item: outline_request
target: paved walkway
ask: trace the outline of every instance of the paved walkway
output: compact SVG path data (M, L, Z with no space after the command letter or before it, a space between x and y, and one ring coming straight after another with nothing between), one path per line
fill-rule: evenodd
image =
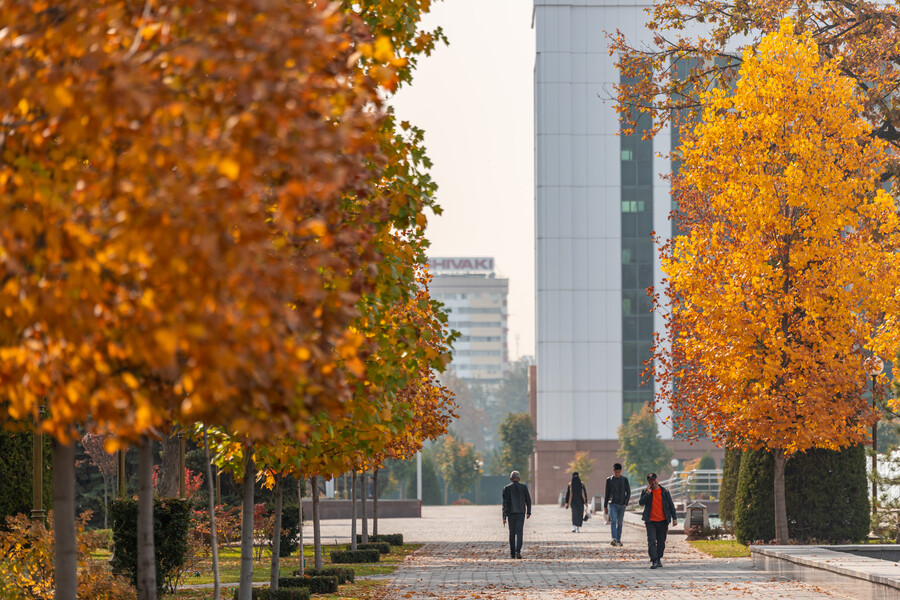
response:
M532 518L526 522L523 560L508 559L507 530L502 527L500 507L424 507L422 519L380 519L379 533L403 533L406 542L424 542L423 547L403 563L388 588L387 599L510 599L530 598L544 600L643 599L676 600L689 599L818 600L844 598L813 586L782 579L754 569L750 559L711 559L689 546L682 536L671 536L663 559L664 569L649 570L644 530L638 524L625 524L622 547L610 547L609 529L600 517L588 521L579 533L572 533L568 511L556 506L543 505L534 507ZM348 521L324 521L323 542L346 541Z

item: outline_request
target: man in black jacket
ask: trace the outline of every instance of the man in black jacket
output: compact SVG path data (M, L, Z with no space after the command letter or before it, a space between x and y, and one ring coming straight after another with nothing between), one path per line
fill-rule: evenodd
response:
M613 468L614 472L613 476L607 478L604 499L604 513L608 515L611 525L611 533L612 537L611 546L621 546L621 536L625 510L631 495L630 485L628 479L622 475L622 467L621 463L615 463Z
M656 473L650 473L647 477L648 485L642 492L639 503L643 508L642 519L645 523L648 542L648 551L651 561L651 569L662 568L661 559L664 552L669 521L677 527L676 511L670 492L658 484Z
M502 493L502 513L504 526L509 520L509 539L511 558L521 559L521 550L523 539L524 521L531 516L531 500L527 485L520 483L520 472L512 471L510 475L511 483L504 487Z

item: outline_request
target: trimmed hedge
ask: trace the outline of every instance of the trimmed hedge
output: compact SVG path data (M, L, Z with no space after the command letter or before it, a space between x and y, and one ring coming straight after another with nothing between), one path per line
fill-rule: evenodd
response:
M186 499L170 498L154 498L154 544L156 567L157 593L161 593L167 585L173 586L172 579L179 568L183 566L188 551L188 538L191 528L192 502ZM114 573L127 576L133 585L137 586L137 536L138 502L133 499L117 499L110 503L114 549L111 565Z
M0 470L3 474L2 494L0 494L0 531L7 531L6 517L13 516L21 513L28 515L33 507L33 479L32 475L33 459L33 433L27 432L0 432ZM48 436L44 436L44 449L42 461L43 475L43 489L42 506L45 511L52 509L53 494L52 479L52 439Z
M310 589L301 587L288 588L275 590L274 591L268 588L252 588L252 598L255 600L310 600ZM234 588L233 600L238 600L239 588Z
M305 570L305 576L313 577L320 576L332 576L337 578L339 584L353 583L355 580L355 574L352 568L334 567L325 567L321 569L310 568ZM292 574L296 577L303 576L298 569Z
M799 542L840 543L862 541L867 534L870 525L865 466L865 449L858 446L839 451L825 450L812 450L794 455L785 464L785 500L790 538ZM774 462L771 454L763 451L748 451L742 455L735 507L735 537L740 542L746 544L759 540L768 541L775 537L774 512Z
M862 541L867 537L870 527L870 508L866 470L866 452L864 446L854 446L838 451L818 449L795 455L787 463L785 469L786 505L790 537L802 543L853 543Z
M385 542L373 542L375 543L359 544L357 545L357 549L360 550L377 549L381 554L390 554L390 545Z
M341 564L366 563L372 563L379 562L381 554L378 550L371 549L369 550L359 550L355 551L349 550L343 551L337 550L330 553L331 562Z
M299 548L300 521L299 508L295 503L294 505L284 504L282 511L282 524L279 554L280 557L288 557Z
M311 594L332 594L338 592L338 578L334 576L310 576L308 577L283 577L279 578L279 589L284 588L295 588L300 587L307 588Z
M368 543L376 543L385 542L391 545L396 546L404 545L403 534L388 534L368 535ZM357 534L357 544L363 543L361 534Z

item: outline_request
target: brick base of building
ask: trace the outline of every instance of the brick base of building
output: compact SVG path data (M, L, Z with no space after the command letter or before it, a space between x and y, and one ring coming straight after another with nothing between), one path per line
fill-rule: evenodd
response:
M543 504L557 503L560 491L564 492L572 477L567 465L573 460L575 451L587 451L596 463L587 483L587 490L590 495L603 495L605 478L612 475L612 467L615 462L625 462L618 454L619 440L597 440L541 441L535 442L535 452L533 456L531 489L536 503ZM724 457L724 449L717 448L712 442L707 440L691 443L674 440L665 440L666 445L673 449L673 457L685 462L700 457L709 451L716 461L717 468L721 468ZM633 489L645 484L643 477L647 474L641 474L639 481L630 480ZM669 467L659 473L661 479L665 479L672 469Z

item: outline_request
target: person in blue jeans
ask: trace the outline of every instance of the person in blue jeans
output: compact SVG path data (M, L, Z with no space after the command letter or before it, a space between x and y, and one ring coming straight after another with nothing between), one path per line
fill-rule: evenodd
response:
M631 493L630 485L628 479L622 475L622 467L621 463L615 463L613 467L614 472L612 476L607 478L604 499L604 513L610 521L611 525L612 546L622 546L621 538L624 515Z

